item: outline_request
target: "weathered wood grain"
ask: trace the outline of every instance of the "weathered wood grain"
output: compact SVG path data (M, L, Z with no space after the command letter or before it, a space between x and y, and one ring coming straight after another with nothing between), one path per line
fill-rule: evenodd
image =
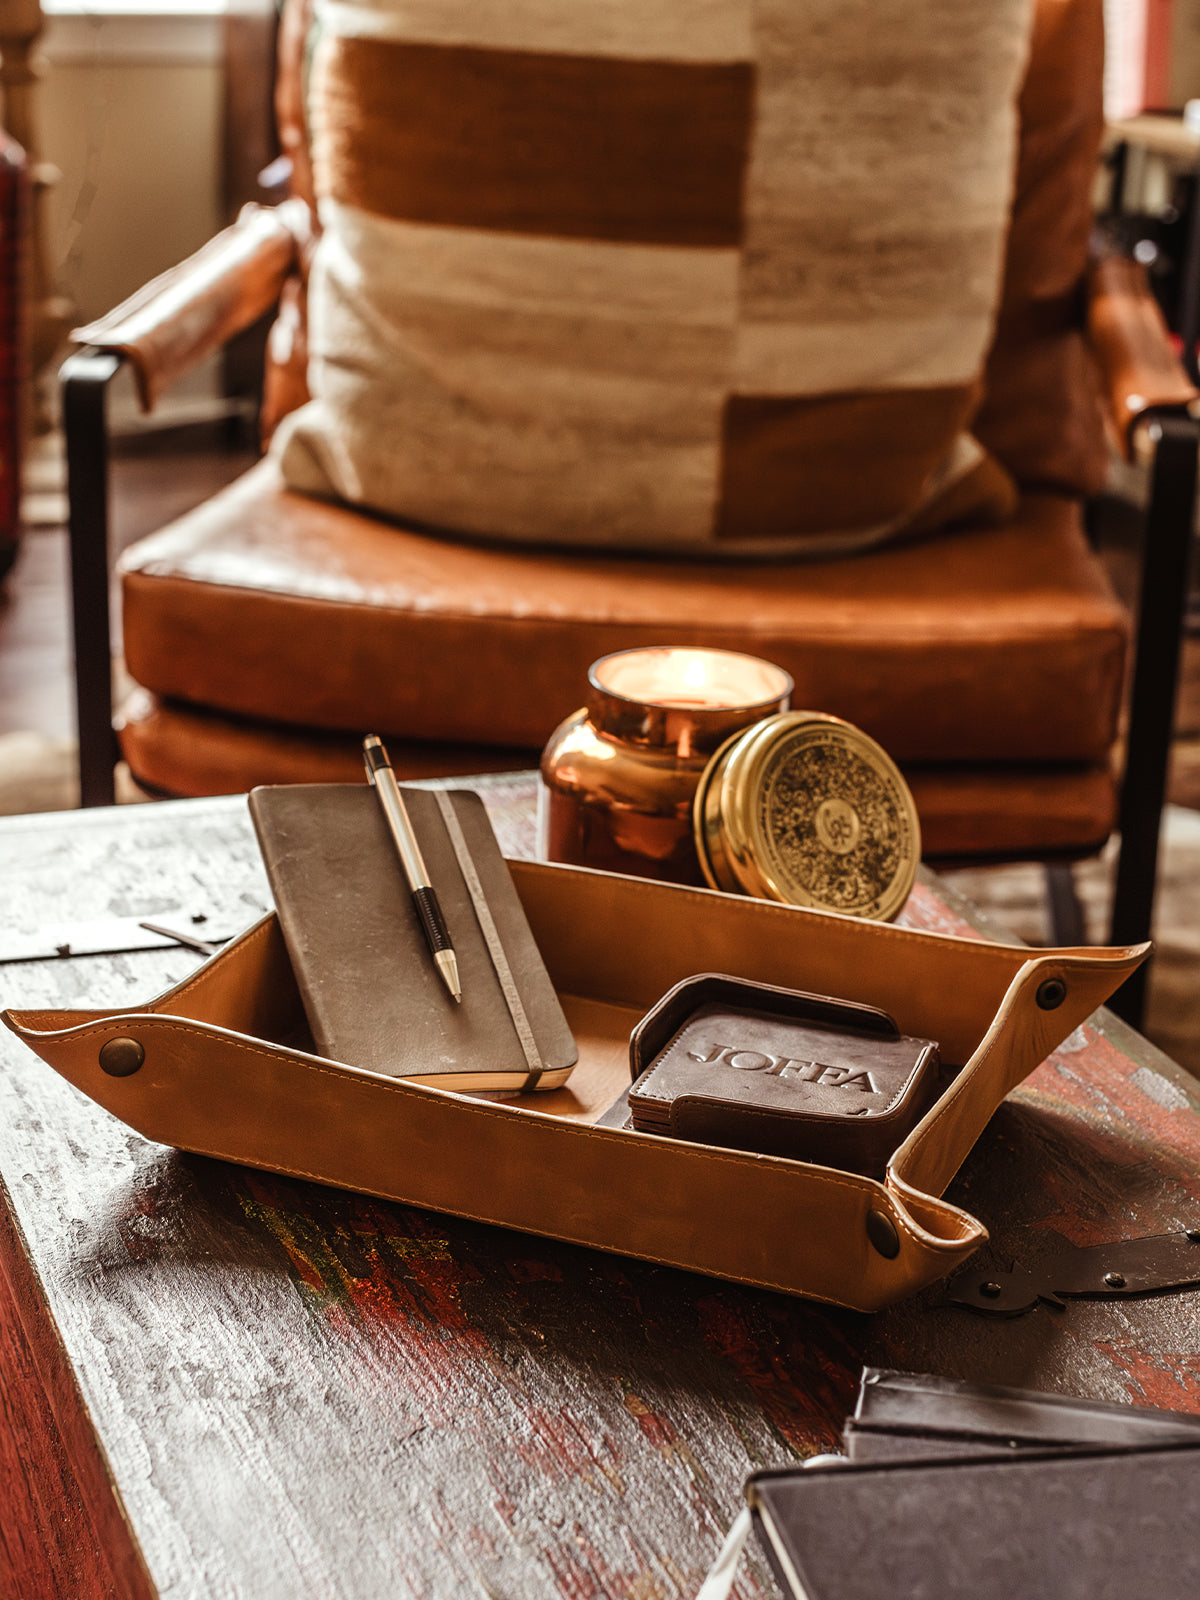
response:
M0 1573L0 1596L7 1600L70 1594L76 1600L122 1600L127 1591L114 1581L104 1541L95 1530L25 1336L23 1323L4 1273L0 1272ZM95 1447L86 1438L79 1441L81 1450Z
M874 1319L251 1171L153 1146L103 1114L6 1034L0 1041L0 1167L21 1262L36 1290L20 1300L44 1381L48 1344L62 1349L76 1388L49 1387L89 1516L114 1538L85 1446L90 1437L132 1530L123 1571L129 1586L144 1559L148 1591L177 1600L402 1600L405 1596L664 1600L693 1595L755 1466L784 1464L833 1443L864 1361L1200 1411L1200 1299L1177 1295L993 1322L942 1304L939 1289ZM1182 1075L1133 1035L1107 1024L1082 1028L997 1115L952 1193L991 1225L995 1256L1029 1259L1062 1243L1168 1230L1200 1218L1200 1122ZM0 823L2 916L144 914L166 921L200 892L255 917L267 894L243 802L215 800ZM148 952L0 969L4 1004L126 1004L150 997L193 968L193 955ZM508 852L530 852L530 788L498 783L484 790ZM961 913L924 880L905 914L914 924L964 932ZM738 1587L743 1599L774 1590L753 1565ZM804 1217L763 1217L763 1227L804 1228Z

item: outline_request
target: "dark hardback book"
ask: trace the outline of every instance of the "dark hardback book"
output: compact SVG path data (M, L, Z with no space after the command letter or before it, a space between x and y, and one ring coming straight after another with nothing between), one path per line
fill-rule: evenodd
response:
M1194 1600L1200 1592L1200 1542L1193 1527L1200 1488L1200 1446L1165 1444L1140 1449L1031 1452L964 1459L843 1465L755 1474L746 1489L757 1532L785 1595L794 1600L1039 1600Z
M445 791L486 905L482 920L435 792L405 787L404 799L447 923L460 971L462 1003L452 1001L432 959L377 798L368 784L258 787L248 799L281 927L318 1053L356 1068L460 1091L552 1089L566 1081L578 1052L482 802L469 790ZM500 945L498 959L489 943L489 930Z
M1067 1448L1149 1445L1160 1442L1190 1442L1200 1448L1200 1417L1149 1408L963 1381L939 1376L865 1368L855 1412L845 1425L843 1436L848 1459L862 1461L990 1454L1002 1450L1036 1450L1058 1445Z

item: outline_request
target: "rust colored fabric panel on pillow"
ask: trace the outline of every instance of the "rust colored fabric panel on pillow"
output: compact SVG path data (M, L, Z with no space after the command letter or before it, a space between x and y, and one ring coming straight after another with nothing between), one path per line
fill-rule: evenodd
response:
M788 537L799 531L816 534L878 528L905 518L936 474L948 435L953 436L972 410L973 390L965 387L796 398L733 395L726 403L722 435L722 472L717 537L723 539ZM1017 497L998 473L1000 494L992 521L1013 513ZM979 515L982 508L979 485L973 483L958 515ZM870 439L869 461L863 461L863 439ZM868 531L864 543L880 542Z
M1124 615L1084 537L1076 505L1058 496L1030 497L1010 524L959 539L892 545L850 561L727 566L548 553L533 562L522 551L444 543L283 489L269 460L180 522L139 544L122 558L126 657L135 680L156 693L250 717L332 730L377 727L407 738L536 749L581 699L589 663L610 651L654 642L742 649L777 662L795 678L794 704L834 712L866 729L899 761L1104 762L1115 735L1127 634Z
M740 241L742 177L749 146L753 76L749 62L711 63L639 61L336 37L318 57L317 180L322 192L340 203L398 220L563 236L671 245L734 246Z
M885 0L382 0L316 0L320 31L311 80L314 165L323 232L311 275L311 402L285 421L273 447L292 488L378 510L445 534L540 545L738 558L848 552L955 519L996 520L1016 502L1001 470L967 431L996 315L1017 148L1017 99L1026 62L1034 0L911 0L901 11Z

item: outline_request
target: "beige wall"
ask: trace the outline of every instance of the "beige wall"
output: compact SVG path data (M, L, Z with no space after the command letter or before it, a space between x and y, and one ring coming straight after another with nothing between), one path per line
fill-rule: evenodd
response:
M82 321L99 315L200 246L220 227L221 37L219 17L181 13L174 15L53 15L48 18L42 49L44 74L39 90L39 123L43 157L60 170L62 177L47 198L43 228L50 268ZM176 397L178 403L214 392L211 368L186 381ZM117 404L125 411L127 394Z
M52 64L41 87L41 125L44 156L63 172L48 206L47 243L61 286L86 319L101 314L153 276L198 247L219 227L218 171L220 82L216 67L199 64L122 64L102 61L89 65L73 62Z

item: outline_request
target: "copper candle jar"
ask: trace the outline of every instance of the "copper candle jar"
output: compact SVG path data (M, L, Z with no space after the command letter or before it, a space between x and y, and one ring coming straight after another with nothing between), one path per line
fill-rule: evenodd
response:
M787 672L759 658L725 651L668 646L626 650L599 659L589 670L587 704L561 724L548 743L541 762L540 848L545 859L701 886L706 882L695 850L692 809L698 783L713 753L734 734L788 707L793 684Z

